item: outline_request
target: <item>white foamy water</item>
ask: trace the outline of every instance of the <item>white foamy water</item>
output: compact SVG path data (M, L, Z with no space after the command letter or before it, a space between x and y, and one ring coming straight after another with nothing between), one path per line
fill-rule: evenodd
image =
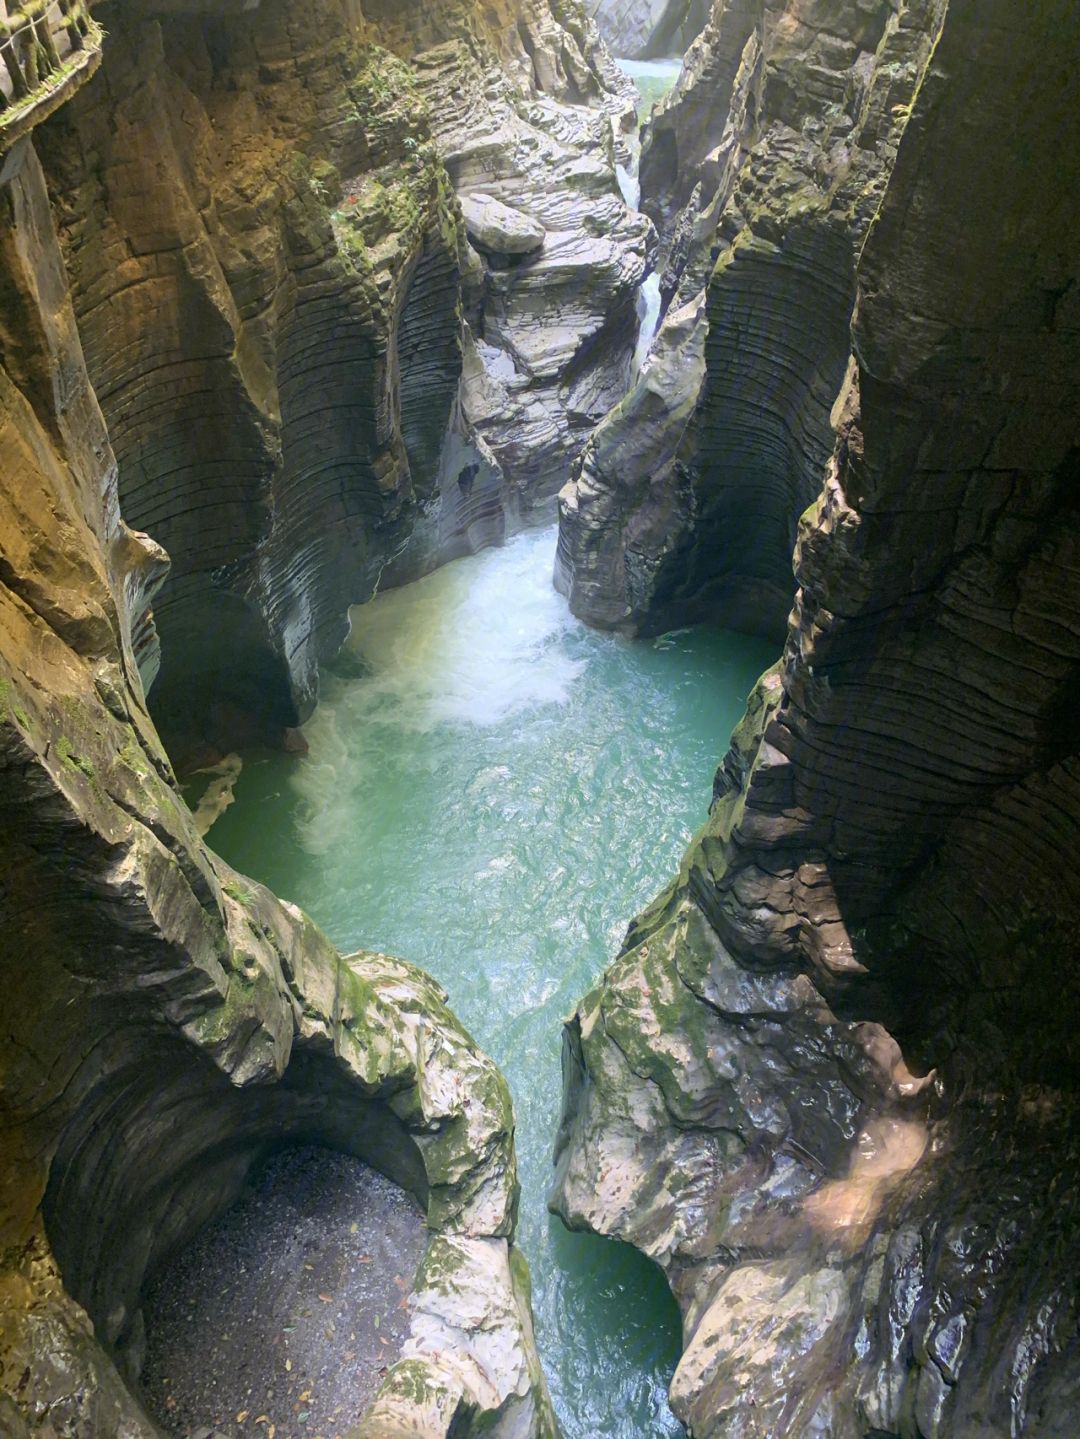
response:
M378 712L379 720L422 729L446 722L489 728L515 714L551 704L564 704L584 662L568 656L556 643L573 623L564 601L552 588L548 566L537 566L535 555L538 542L550 547L550 537L524 533L493 554L490 563L472 576L446 566L412 586L380 596L376 603L354 608L348 649L369 664L373 677L364 690L363 703Z
M576 623L550 582L552 534L525 532L502 548L488 553L483 567L446 566L410 586L381 595L375 602L354 608L347 652L369 672L335 704L321 704L306 728L312 761L298 772L295 788L307 803L308 821L302 827L303 842L311 854L325 853L346 839L355 814L357 792L369 781L378 785L382 736L388 730L422 735L447 725L489 730L519 715L565 705L587 661L570 655L559 641Z
M638 293L637 308L639 323L638 337L632 364L632 376L635 380L642 369L658 330L661 311L661 295L659 275L654 271L648 275L642 284Z

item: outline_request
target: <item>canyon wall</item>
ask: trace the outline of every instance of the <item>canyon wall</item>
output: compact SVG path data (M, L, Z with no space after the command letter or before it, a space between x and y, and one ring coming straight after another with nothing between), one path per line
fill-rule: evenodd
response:
M416 969L381 954L338 955L304 915L222 864L200 841L144 698L160 664L161 713L180 738L280 736L312 700L316 660L342 638L347 601L367 593L436 493L445 437L461 407L460 274L467 259L463 223L409 66L359 32L360 12L329 3L301 20L282 6L215 19L164 6L117 10L98 73L54 114L0 147L0 733L4 919L0 951L0 1427L16 1436L158 1436L137 1395L143 1340L139 1295L145 1275L234 1199L252 1165L283 1140L312 1140L355 1152L415 1193L432 1238L410 1299L410 1338L356 1434L554 1436L555 1426L533 1340L525 1264L512 1242L517 1202L512 1113L504 1081L454 1020L438 987ZM613 154L620 101L603 113L605 156Z
M703 28L708 18L707 0L598 0L589 6L604 40L614 54L630 60L681 55Z
M652 230L622 203L614 174L634 100L585 19L570 5L556 17L544 0L479 15L463 4L387 6L325 0L303 14L279 0L241 11L163 3L124 7L107 40L100 74L38 132L88 367L114 443L124 516L168 549L173 565L155 604L161 652L138 650L155 717L179 761L231 745L284 743L315 702L318 664L336 652L347 632L347 606L370 598L379 582L399 582L550 512L570 459L624 385L634 338L634 297ZM461 217L455 184L469 216L494 203L502 220L484 227Z
M601 425L562 494L556 582L587 622L630 632L655 633L688 622L709 621L781 641L792 597L791 557L798 517L815 496L833 443L829 413L846 366L857 259L940 25L942 0L876 1L860 6L835 0L716 0L708 24L687 55L678 85L648 126L641 163L643 205L660 227L662 242L657 263L670 332L661 338L662 361L646 365L635 389Z
M511 1246L517 1195L509 1095L501 1078L447 1011L443 994L426 975L384 955L339 956L303 914L230 870L201 844L146 709L132 641L132 613L142 613L167 564L163 550L120 519L116 460L86 367L41 168L28 138L3 157L0 237L0 668L4 891L0 1204L0 1412L7 1434L157 1436L132 1389L142 1355L140 1291L145 1273L233 1200L253 1162L289 1138L318 1140L360 1154L413 1191L425 1207L432 1240L412 1298L412 1332L403 1361L389 1372L364 1433L470 1431L546 1435L555 1432L533 1342L523 1262Z
M553 1205L568 1221L634 1242L663 1266L683 1309L685 1350L671 1398L694 1436L1066 1436L1076 1427L1080 1325L1075 1284L1080 1230L1077 1063L1080 776L1076 721L1080 661L1077 383L1080 379L1080 134L1070 75L1080 42L1074 7L951 0L859 259L851 355L833 412L837 436L818 496L801 519L796 550L797 590L782 661L762 678L718 774L712 812L671 887L630 927L623 950L567 1026L564 1104Z

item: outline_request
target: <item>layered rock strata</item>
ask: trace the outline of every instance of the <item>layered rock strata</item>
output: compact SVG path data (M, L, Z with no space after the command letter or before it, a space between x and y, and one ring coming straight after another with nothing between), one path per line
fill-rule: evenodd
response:
M41 131L40 149L57 210L88 367L113 438L125 516L169 550L173 568L156 601L162 657L142 667L156 717L174 753L284 741L314 705L318 665L342 644L349 604L366 601L421 519L415 546L386 576L391 583L499 538L551 501L588 430L624 385L633 341L634 299L652 229L622 204L613 170L633 102L592 28L571 5L555 14L535 0L514 19L447 0L434 8L322 1L302 16L282 0L231 11L163 3L124 8L107 41L101 73ZM481 196L515 214L536 242L523 251L468 243L450 175L473 215Z
M708 26L687 54L677 88L649 124L641 164L643 204L661 227L660 289L671 314L705 289L704 366L693 413L665 404L623 406L607 418L562 495L557 580L577 614L591 623L643 634L702 619L780 640L792 598L791 555L798 517L816 495L833 440L828 415L846 366L857 257L940 25L942 0L866 4L716 0ZM663 451L662 465L634 460L634 454ZM699 340L681 368L694 373ZM656 375L642 382L658 392L666 381Z
M683 1308L685 1350L671 1398L696 1439L712 1436L1061 1435L1074 1429L1080 1374L1077 987L1080 898L1072 856L1080 829L1080 771L1075 716L1080 669L1076 384L1080 377L1078 122L1061 56L1080 51L1076 15L1064 2L1033 15L1010 4L952 0L859 265L852 357L835 413L838 438L821 493L802 520L796 557L798 591L782 662L759 683L718 775L712 813L671 888L631 926L622 952L568 1025L555 1205L569 1222L630 1240L663 1265Z
M0 1423L13 1436L159 1436L136 1396L141 1349L140 1286L155 1264L233 1200L252 1164L283 1140L306 1139L356 1153L417 1194L432 1236L411 1300L410 1339L357 1434L553 1435L554 1426L533 1342L524 1264L512 1245L517 1193L509 1097L502 1079L453 1018L437 985L416 969L381 954L339 955L301 912L233 872L202 845L147 712L135 657L133 623L166 565L162 550L124 525L118 502L118 467L87 368L40 165L28 139L5 156L0 198L0 731L4 922L0 942Z
M401 53L408 53L430 113L434 141L462 202L468 243L463 300L466 320L460 418L454 429L472 439L472 453L450 454L438 486L438 498L391 579L411 578L446 550L448 536L485 522L494 537L554 516L554 497L596 423L626 390L637 330L636 297L656 237L649 221L626 207L615 168L629 165L636 93L600 46L595 27L569 6L556 7L558 19L536 4L507 8L504 33L520 38L524 67L451 10L435 31L443 40L430 46L434 24L426 8L417 16L408 8L394 38Z

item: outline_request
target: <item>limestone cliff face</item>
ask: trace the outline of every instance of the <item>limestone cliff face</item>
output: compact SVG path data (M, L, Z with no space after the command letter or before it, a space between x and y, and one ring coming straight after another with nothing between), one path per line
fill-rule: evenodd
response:
M845 0L716 0L708 26L687 54L678 88L649 124L641 167L643 203L661 228L661 291L673 313L704 287L704 365L692 414L663 404L663 384L644 378L657 400L645 409L625 406L609 417L562 495L558 580L578 615L601 626L653 633L687 621L706 620L780 639L792 598L791 555L798 517L815 495L833 442L828 414L845 369L857 259L940 24L941 0L856 5ZM662 464L635 463L633 455L646 449L662 452ZM628 460L614 469L608 457L616 450Z
M272 739L311 708L318 665L345 637L347 603L370 597L387 556L403 542L424 476L433 472L456 388L458 220L408 69L357 36L348 8L328 2L299 28L285 6L261 8L251 16L157 20L127 12L107 42L101 74L42 133L41 150L56 204L87 361L117 455L123 512L168 548L173 567L156 605L163 653L154 709L168 729Z
M347 243L311 221L310 172L281 157L246 198L254 216L262 203L268 229L245 228L252 253L229 250L228 228L197 183L209 121L182 85L149 78L139 67L162 41L156 22L131 36L129 90L113 64L111 124L95 131L93 90L80 121L103 147L71 162L85 182L64 192L70 283L40 162L28 136L0 157L0 740L4 920L0 964L0 1429L15 1436L146 1439L160 1434L136 1398L141 1349L140 1289L147 1270L234 1199L252 1163L283 1138L313 1139L371 1160L419 1197L433 1235L412 1297L411 1339L357 1433L553 1435L554 1426L533 1342L524 1264L512 1246L517 1194L509 1096L501 1077L454 1020L433 980L384 954L338 955L304 915L230 870L201 844L147 710L135 650L151 668L155 633L146 611L169 563L163 550L121 519L122 474L105 424L110 401L119 439L150 469L155 412L163 451L213 459L210 443L272 446L272 405L237 436L215 408L218 382L230 404L253 376L270 374L256 286L250 330L230 307L209 234L253 285L265 276L262 243L283 267L271 304L287 312L304 286L287 275L280 243ZM156 493L182 542L189 531L162 457L143 498ZM141 345L157 346L168 333L176 349L167 387L156 394ZM116 238L109 265L94 266L84 235L92 223ZM370 275L348 290L352 340L373 322L360 306ZM340 229L374 223L375 199L366 189ZM430 164L396 193L397 203L439 176ZM419 230L405 231L418 272L428 252ZM167 140L159 166L137 152L153 136ZM202 437L187 397L202 393L208 434ZM44 144L60 176L59 137L58 116ZM192 330L218 343L199 355L182 301L191 302ZM98 306L112 316L113 354L99 325ZM186 439L168 420L175 403L193 433ZM424 444L424 431L404 425L398 444ZM230 533L223 520L217 556L225 564ZM207 205L202 229L184 196ZM211 297L221 305L216 330L206 317ZM196 69L207 57L192 41L188 58ZM209 509L221 501L204 471ZM127 219L122 238L110 206Z
M1080 376L1078 124L1060 57L1080 49L1074 10L951 1L859 264L852 356L836 409L837 440L820 495L802 519L796 556L798 590L782 662L762 679L718 775L713 811L672 888L632 925L623 951L569 1025L565 1055L566 1101L554 1202L569 1221L632 1240L664 1265L684 1308L686 1349L672 1395L694 1436L1068 1434L1075 1425L1080 1152L1077 1147L1077 884L1072 855L1080 828L1080 773L1075 716L1080 673L1076 383Z
M636 293L656 238L649 220L625 207L614 166L629 163L630 133L635 123L635 91L609 58L592 23L572 5L529 2L493 6L483 25L467 5L394 7L394 22L385 32L400 54L408 54L429 109L434 140L462 203L468 240L463 305L466 322L460 418L473 444L472 454L447 454L438 496L391 579L410 578L446 548L447 537L472 527L498 537L521 524L554 517L554 497L595 424L625 391L636 334Z
M156 718L172 744L277 742L314 704L318 666L345 638L348 604L366 600L416 529L415 543L387 574L388 583L501 537L553 497L590 424L610 406L624 381L633 340L633 299L652 229L621 204L613 167L633 105L591 27L571 5L554 14L544 1L478 17L470 5L382 6L323 0L301 18L292 6L273 1L226 15L207 5L124 8L96 78L39 133L88 364L114 442L124 516L167 548L173 565L155 606L162 651L143 666ZM509 201L544 232L534 254L479 252L468 243L450 177L459 190ZM587 211L596 236L578 233Z
M604 40L615 55L632 59L670 56L683 53L703 28L708 18L708 6L704 0L599 0L598 4L590 7Z

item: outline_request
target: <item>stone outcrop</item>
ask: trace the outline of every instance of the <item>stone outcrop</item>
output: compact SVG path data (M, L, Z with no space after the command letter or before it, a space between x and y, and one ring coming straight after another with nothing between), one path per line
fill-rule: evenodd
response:
M664 442L671 460L660 474L634 459L614 470L605 456L636 450L638 419L626 408L609 417L563 493L557 579L576 613L591 623L647 634L701 619L780 640L792 599L791 556L798 517L816 495L833 440L828 415L845 370L857 259L940 24L942 0L856 5L843 0L716 0L708 26L688 52L678 86L649 124L641 162L643 204L663 231L659 265L663 301L676 309L704 287L706 298L705 368L694 413L679 420Z
M818 498L802 518L796 555L798 589L782 661L761 680L718 775L712 812L670 889L631 925L623 950L567 1026L564 1109L553 1203L569 1222L630 1240L663 1265L683 1309L685 1350L671 1398L694 1436L911 1435L961 1439L976 1432L1063 1438L1076 1426L1080 1196L1076 1022L1080 897L1072 857L1080 827L1080 769L1075 718L1080 669L1076 384L1080 378L1080 135L1060 57L1080 48L1074 9L951 0L859 263L853 351L834 412L838 438Z
M470 194L462 198L462 208L468 237L476 248L491 255L521 257L540 249L543 245L546 233L543 226L520 211L486 195Z
M600 0L590 8L604 41L615 55L630 59L673 56L683 53L703 28L708 18L707 0Z
M616 177L616 164L627 165L635 115L635 91L600 46L595 27L568 6L557 7L558 21L534 4L506 7L504 33L519 37L527 67L476 38L475 25L443 23L438 30L442 43L429 46L433 23L425 8L423 24L406 11L410 30L395 42L409 53L431 116L434 141L473 225L463 295L467 324L460 415L454 429L472 443L446 470L430 507L402 561L388 573L392 581L413 577L446 551L447 536L484 524L499 537L526 523L553 518L556 494L595 424L626 389L637 330L636 296L655 237L651 223L625 206ZM477 214L509 214L526 240L495 244L476 230Z
M164 552L121 520L117 462L84 358L78 321L38 159L27 138L5 157L0 203L0 737L4 920L0 949L0 1425L15 1436L146 1439L161 1434L136 1397L142 1342L139 1292L148 1270L233 1200L251 1166L272 1147L294 1138L341 1147L373 1163L420 1198L432 1237L414 1295L407 1355L389 1372L377 1403L394 1421L365 1420L359 1432L552 1436L555 1427L533 1343L525 1266L512 1244L517 1198L512 1115L505 1083L448 1012L442 990L421 972L382 954L339 955L303 914L232 871L203 846L146 709L134 645L153 645L144 612L167 563Z

